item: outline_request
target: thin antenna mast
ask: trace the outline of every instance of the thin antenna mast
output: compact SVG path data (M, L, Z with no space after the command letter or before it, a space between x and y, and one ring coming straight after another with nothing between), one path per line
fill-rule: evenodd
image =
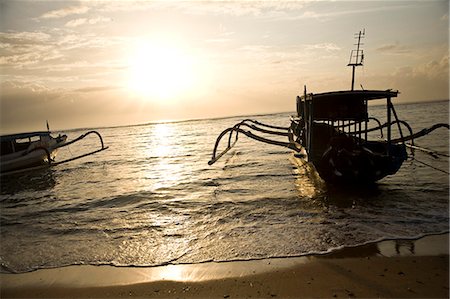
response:
M364 57L363 50L359 47L364 44L361 43L361 38L365 38L365 29L362 30L364 31L359 31L359 33L355 34L355 38L358 40L356 45L357 46L356 50L352 50L351 53L349 62L348 66L352 66L352 76L351 89L353 92L354 88L355 74L355 70L357 66L362 66L363 64Z

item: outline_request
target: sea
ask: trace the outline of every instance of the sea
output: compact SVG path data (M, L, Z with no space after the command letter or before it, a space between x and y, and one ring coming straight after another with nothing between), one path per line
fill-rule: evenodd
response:
M369 187L350 186L339 188L327 186L315 176L309 164L300 164L289 149L259 142L240 135L237 144L212 166L208 165L217 136L224 130L247 118L274 125L288 127L290 113L273 114L146 124L129 126L69 130L62 132L71 140L90 130L98 130L108 149L97 154L49 168L1 177L0 216L0 264L2 273L21 273L46 268L80 265L143 266L261 259L277 257L294 257L331 252L341 248L390 239L410 239L449 232L449 130L440 128L414 142L418 146L431 149L440 154L438 159L422 151L408 151L409 158L395 175L389 176ZM434 124L449 122L449 101L429 103L395 105L398 118L408 122L415 132ZM59 150L57 160L63 160L98 149L100 145L97 135L90 135L81 141ZM385 106L370 106L370 115L386 120ZM380 138L380 132L372 132L373 138ZM226 137L219 150L226 147Z

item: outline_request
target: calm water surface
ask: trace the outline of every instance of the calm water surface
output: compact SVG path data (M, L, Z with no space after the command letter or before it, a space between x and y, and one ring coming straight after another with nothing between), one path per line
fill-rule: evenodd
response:
M418 162L424 162L445 171L449 169L448 158L436 159L417 151L414 159L407 161L396 175L381 180L374 188L355 190L329 190L308 174L308 169L293 162L291 150L252 141L242 136L234 149L212 166L207 165L217 134L245 117L233 118L98 129L109 149L99 154L41 171L1 178L0 259L2 272L26 272L36 269L78 264L107 264L119 266L150 266L171 263L194 263L208 261L222 261L305 255L390 238L409 238L448 231L449 180L447 174ZM448 102L427 104L397 105L397 112L400 118L409 122L415 131L439 122L448 122ZM448 130L440 129L415 143L448 154L449 142ZM84 142L60 150L58 158L65 159L99 147L98 140L93 136ZM263 122L285 126L289 126L289 113L251 117ZM372 107L372 113L383 119L385 111L382 107ZM65 132L71 140L84 132L80 130Z

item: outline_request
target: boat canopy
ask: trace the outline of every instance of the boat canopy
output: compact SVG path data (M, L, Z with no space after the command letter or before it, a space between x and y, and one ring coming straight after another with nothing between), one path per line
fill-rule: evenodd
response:
M325 101L342 101L356 99L371 100L384 99L388 98L397 97L399 91L385 90L350 90L346 91L339 91L329 92L317 94L312 94L314 101L318 100Z
M338 91L315 94L307 94L298 99L298 110L302 111L303 105L308 116L312 109L312 116L314 120L328 120L332 121L343 120L349 120L360 121L367 120L368 115L367 110L367 101L381 99L389 99L393 97L397 97L398 91L387 90L383 91L379 90L360 90L356 91L352 90L346 91Z
M13 134L0 136L0 141L2 142L9 141L13 141L17 139L24 139L39 136L39 137L44 136L49 136L50 134L50 132L46 131L40 131L36 132L32 132L15 134Z

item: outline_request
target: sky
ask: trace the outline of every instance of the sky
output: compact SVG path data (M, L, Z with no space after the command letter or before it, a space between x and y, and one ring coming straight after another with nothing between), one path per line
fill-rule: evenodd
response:
M449 99L449 1L417 1L179 1L36 1L0 0L0 112L1 134L45 129L47 119L52 130L137 124L160 121L219 117L295 111L295 98L306 87L309 92L317 93L335 90L349 90L351 83L351 68L347 66L355 42L354 34L365 29L363 42L364 66L357 69L355 87L367 89L392 89L401 91L396 103Z

